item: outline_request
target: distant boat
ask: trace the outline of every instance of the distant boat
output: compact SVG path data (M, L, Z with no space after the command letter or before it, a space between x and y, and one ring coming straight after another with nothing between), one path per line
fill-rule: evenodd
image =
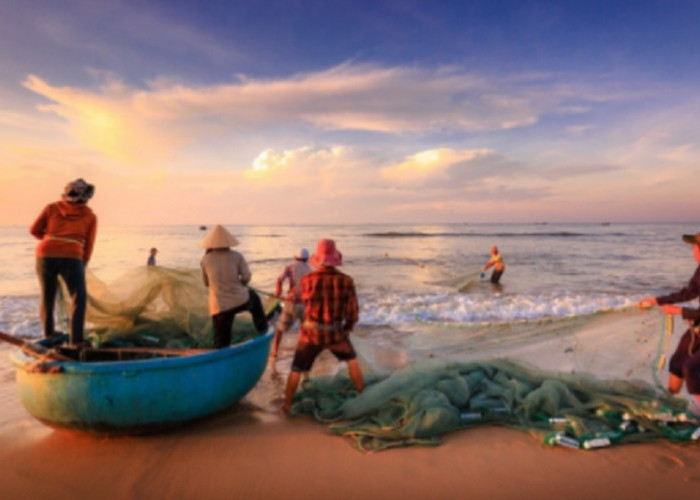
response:
M16 369L16 379L22 403L31 415L47 425L86 431L113 433L138 433L166 429L210 415L232 406L255 386L265 370L275 323L271 322L267 333L249 340L223 349L194 349L186 350L147 348L87 348L79 354L87 361L72 360L64 353L48 355L49 339L33 342L25 342L22 347L12 352L11 360Z
M207 229L207 226L204 225L200 225L199 228L202 232L203 231Z

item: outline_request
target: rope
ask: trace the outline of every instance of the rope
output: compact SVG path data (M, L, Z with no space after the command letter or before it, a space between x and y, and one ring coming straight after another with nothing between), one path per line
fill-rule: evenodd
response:
M292 302L287 299L282 297L279 297L273 293L264 291L251 286L247 287L259 294L275 298L280 301L287 302Z
M651 366L652 376L657 387L663 391L667 391L667 389L659 379L658 375L665 365L666 357L665 351L666 352L669 340L674 331L674 320L673 315L665 314L665 320L661 326L661 331L657 348L656 358L654 360Z

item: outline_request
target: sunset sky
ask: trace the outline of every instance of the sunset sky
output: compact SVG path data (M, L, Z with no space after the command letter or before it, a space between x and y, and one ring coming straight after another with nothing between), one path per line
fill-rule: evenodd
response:
M700 173L700 2L693 0L625 1L257 0L243 1L141 0L0 0L0 225L29 225L46 203L57 200L67 182L81 176L97 187L91 204L103 225L216 223L236 224L644 221L698 221L700 199L694 187Z

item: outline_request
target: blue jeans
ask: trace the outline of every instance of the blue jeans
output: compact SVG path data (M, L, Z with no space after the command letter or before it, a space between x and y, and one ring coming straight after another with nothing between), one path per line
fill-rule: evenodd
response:
M44 337L49 337L55 333L54 314L55 301L58 288L58 276L62 277L69 291L72 303L70 315L70 341L72 345L83 341L84 324L86 310L87 294L84 263L81 259L65 258L36 258L36 269L41 288L40 309Z

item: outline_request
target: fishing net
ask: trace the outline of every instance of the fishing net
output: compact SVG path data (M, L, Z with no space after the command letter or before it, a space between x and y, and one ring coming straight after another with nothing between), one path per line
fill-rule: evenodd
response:
M372 360L362 359L374 350L367 345L380 340L356 332L353 338L361 364L366 371L366 389L359 395L343 371L334 376L312 377L304 382L292 408L292 414L310 416L329 425L332 432L350 437L359 449L369 451L412 445L437 445L444 434L460 429L486 425L503 425L534 433L546 444L592 449L615 444L665 439L681 442L700 438L700 424L689 410L687 398L670 395L663 386L667 374L665 360L673 328L660 314L631 309L550 320L498 323L469 326L419 324L399 333L383 348L409 354L405 366L379 373L372 372Z
M502 425L522 429L538 435L546 444L591 449L618 443L642 442L662 438L678 441L697 439L700 425L687 411L687 400L659 392L654 386L642 381L603 381L581 374L566 374L550 372L507 360L496 360L487 362L461 362L428 361L410 365L391 374L382 376L374 374L367 376L365 390L358 395L349 377L343 375L306 379L292 409L292 414L307 414L322 422L328 423L332 432L350 437L358 449L369 451L412 445L438 445L442 435L456 430L484 425Z
M213 342L213 329L208 310L208 291L203 282L200 269L174 269L157 266L143 266L125 272L122 276L107 284L88 271L86 278L88 293L86 316L86 336L94 345L113 346L165 347L172 348L211 347ZM244 312L236 315L231 343L238 343L257 335L250 313ZM265 298L262 305L268 313L278 305L278 299ZM62 300L64 312L69 306L68 300ZM69 296L63 284L63 298Z

